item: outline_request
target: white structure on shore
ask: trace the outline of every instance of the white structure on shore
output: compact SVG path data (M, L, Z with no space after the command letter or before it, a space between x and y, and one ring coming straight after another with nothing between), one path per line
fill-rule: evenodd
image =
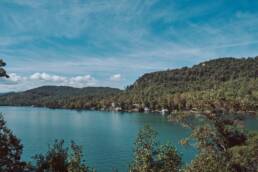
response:
M121 107L117 107L116 106L115 111L122 111L122 108Z
M151 110L147 107L144 107L144 112L149 112Z
M164 115L168 113L169 112L168 109L162 109L161 112L162 115Z

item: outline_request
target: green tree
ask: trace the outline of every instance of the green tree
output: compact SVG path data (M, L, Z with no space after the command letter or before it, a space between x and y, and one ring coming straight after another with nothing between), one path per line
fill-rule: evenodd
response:
M215 153L201 153L197 155L197 156L191 163L191 164L186 167L183 171L186 172L233 172L228 169L227 161L224 157Z
M248 172L257 172L258 168L258 133L251 133L244 129L241 122L233 116L234 117L226 116L223 114L215 114L207 114L202 117L202 121L203 123L194 127L191 137L197 142L197 148L199 149L199 153L197 156L185 169L186 172Z
M7 128L6 123L1 113L0 116L0 171L7 172L15 172L22 171L25 169L26 165L26 163L21 161L21 157L23 148L22 144L21 144L19 139L13 134L11 130Z
M153 156L157 143L156 139L157 135L156 131L151 128L151 127L147 125L142 129L140 130L135 143L134 156L134 160L131 166L131 170L129 171L138 172L147 172L152 171L152 170L154 167L154 161Z
M147 125L142 129L140 130L137 138L135 144L134 155L134 159L129 171L134 172L177 172L179 169L181 165L181 158L176 151L176 149L172 146L170 144L160 145L157 144L157 135L156 131L149 126Z
M92 170L86 165L85 160L83 160L83 156L82 147L77 145L72 141L71 144L71 149L72 151L69 158L68 172L88 172ZM92 171L94 171L93 169Z
M178 172L181 166L182 161L181 157L177 152L175 148L169 144L163 144L165 145L160 145L159 150L158 148L158 153L157 157L158 165L159 172Z
M47 171L54 172L87 172L94 171L88 167L85 162L82 158L83 154L82 153L81 146L76 145L73 141L72 144L71 142L70 149L68 147L64 147L64 140L55 140L54 144L51 146L49 146L49 148L48 152L44 155L45 154L40 154L36 155L33 157L36 161L35 171L38 172L43 172Z

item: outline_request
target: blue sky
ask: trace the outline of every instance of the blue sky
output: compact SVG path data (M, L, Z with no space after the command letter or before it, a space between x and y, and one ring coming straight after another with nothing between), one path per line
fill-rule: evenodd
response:
M56 0L0 0L0 56L8 63L7 70L11 76L9 80L1 79L0 84L0 92L24 90L43 85L66 85L78 87L91 86L108 86L122 88L134 82L138 77L147 72L170 69L186 66L191 66L202 61L214 58L230 56L239 57L258 56L258 1L252 0L161 0Z

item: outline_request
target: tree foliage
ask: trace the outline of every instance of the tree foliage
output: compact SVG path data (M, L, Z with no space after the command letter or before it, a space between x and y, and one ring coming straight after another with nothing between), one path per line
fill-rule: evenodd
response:
M4 119L2 114L0 114L0 171L11 172L16 171L20 171L24 169L26 165L25 163L21 161L21 159L22 151L23 147L19 140L6 125L6 121ZM2 67L6 65L3 61L4 60L0 60L0 77L8 77L5 70Z
M157 164L159 172L175 172L179 171L180 168L182 163L182 160L180 156L174 147L169 144L159 145L157 159L158 164Z
M157 142L156 144L156 139L157 133L149 126L145 126L144 128L140 130L135 143L134 156L134 161L131 168L131 171L136 172L147 172L154 168L154 160L153 156L155 149Z
M87 109L96 108L100 109L101 107L105 107L105 104L111 104L111 102L105 103L105 100L110 98L121 91L118 89L106 87L94 87L76 88L64 86L43 86L38 88L32 89L24 92L18 93L11 93L0 96L0 104L3 105L31 106L35 106L55 108L59 108L82 109Z
M6 64L1 58L0 60L0 77L9 77L6 72L4 68L2 68L6 66Z
M75 142L71 142L70 149L68 147L64 147L64 141L62 140L56 140L52 146L49 146L49 150L48 151L44 156L44 154L40 154L33 156L36 161L35 171L38 172L50 171L51 172L88 172L93 171L93 170L89 168L83 159L82 148L74 143Z
M21 160L22 151L23 147L19 139L13 134L11 130L7 128L6 123L1 113L0 115L0 171L9 172L20 171L24 169L26 165L26 163Z
M169 144L162 145L158 145L157 142L157 135L156 131L151 128L151 127L147 125L142 129L140 130L135 143L134 155L134 159L130 167L129 171L134 172L174 172L178 171L181 165L181 158L176 151L174 147Z
M243 124L239 120L234 117L226 116L223 114L206 114L202 120L202 123L194 127L191 137L196 141L199 152L197 156L192 162L185 170L187 172L206 172L208 171L213 172L217 171L221 172L225 171L230 172L256 172L258 169L258 133L252 133L244 129Z

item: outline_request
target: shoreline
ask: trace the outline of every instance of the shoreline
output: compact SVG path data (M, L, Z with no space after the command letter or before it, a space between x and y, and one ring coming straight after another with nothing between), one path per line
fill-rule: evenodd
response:
M73 108L55 107L40 106L30 105L0 105L0 107L22 107L41 108L54 109L67 110L86 111L94 111L111 112L130 113L139 113L146 114L148 113L155 114L168 117L168 116L172 116L178 114L191 114L195 115L206 114L211 114L218 113L234 115L258 117L258 111L234 111L229 111L203 110L184 110L180 111L176 110L171 112L167 112L163 113L163 112L158 110L140 111L135 111L134 109L130 110L120 110L118 111L114 109L109 108L107 109L91 107L93 108Z

